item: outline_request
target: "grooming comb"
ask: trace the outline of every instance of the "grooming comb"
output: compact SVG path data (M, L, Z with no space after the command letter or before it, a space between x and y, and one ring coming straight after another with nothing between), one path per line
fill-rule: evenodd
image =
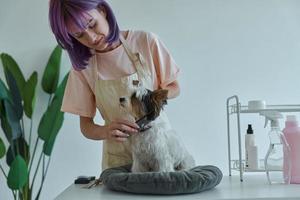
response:
M150 115L154 112L152 111L148 113L136 121L136 124L140 127L139 131L142 132L143 132L149 129L150 128L152 127L150 126L148 126L151 121L154 121L149 119L148 120L149 115Z

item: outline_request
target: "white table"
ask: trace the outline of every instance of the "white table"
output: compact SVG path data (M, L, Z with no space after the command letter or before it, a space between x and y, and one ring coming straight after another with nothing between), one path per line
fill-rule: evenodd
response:
M156 199L154 200L167 199L193 200L199 199L208 200L239 199L246 200L263 199L272 199L281 200L296 199L300 200L300 184L284 185L270 185L267 183L265 175L251 175L245 176L244 182L240 182L238 176L233 176L231 177L225 176L220 184L215 188L211 190L200 193L195 194L183 195L162 196L158 195L139 195L126 193L116 192L108 190L105 186L99 186L89 189L82 188L82 185L76 185L72 184L55 199L57 200L80 200L84 199L91 200L99 200L103 199L108 200L114 200L118 199L127 200Z

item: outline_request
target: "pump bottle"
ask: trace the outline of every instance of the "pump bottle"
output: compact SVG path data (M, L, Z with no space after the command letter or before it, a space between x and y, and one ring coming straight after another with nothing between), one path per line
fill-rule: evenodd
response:
M257 147L255 144L255 138L253 132L252 125L250 124L248 124L247 133L245 136L245 162L246 168L251 169L257 169L258 167L258 154Z

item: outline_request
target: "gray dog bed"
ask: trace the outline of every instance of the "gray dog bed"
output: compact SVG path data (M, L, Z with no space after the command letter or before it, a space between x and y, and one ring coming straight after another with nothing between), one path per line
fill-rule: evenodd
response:
M147 194L179 194L196 193L211 189L220 183L223 176L221 171L217 167L209 165L207 166L198 166L186 171L166 172L156 172L134 173L131 172L131 165L124 166L118 167L104 170L101 175L100 178L105 186L110 190L126 192L132 193Z

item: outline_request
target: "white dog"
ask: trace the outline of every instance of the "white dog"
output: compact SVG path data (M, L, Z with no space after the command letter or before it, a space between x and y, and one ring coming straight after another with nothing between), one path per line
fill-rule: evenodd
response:
M132 135L130 142L131 142L132 153L133 159L132 172L146 172L150 171L161 172L169 172L179 170L189 169L195 166L195 162L192 156L188 152L182 143L175 131L172 129L166 116L162 109L166 101L168 91L160 89L153 92L141 87L129 98L120 98L120 105L125 112L135 118L135 120L142 119L138 123L141 128L139 133Z

